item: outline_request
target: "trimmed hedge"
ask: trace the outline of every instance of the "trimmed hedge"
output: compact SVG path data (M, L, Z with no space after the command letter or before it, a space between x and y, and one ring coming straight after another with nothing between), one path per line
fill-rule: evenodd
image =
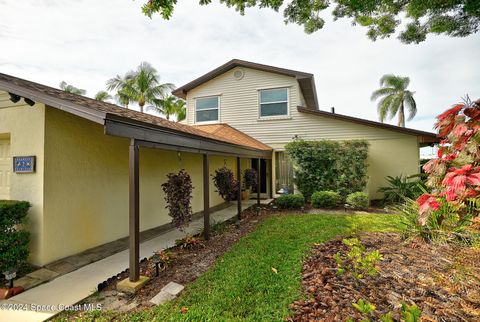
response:
M366 209L369 207L370 203L368 194L367 194L363 192L356 192L349 194L346 199L346 203L351 207L354 209Z
M305 199L303 195L299 194L287 194L289 195L284 195L279 197L275 199L275 203L279 208L284 209L297 209L302 207L305 203Z
M29 232L22 229L26 219L27 213L31 206L29 202L24 201L0 200L0 274L9 269L17 268L28 259L29 251L29 246L30 236Z
M311 199L311 203L313 207L318 208L332 208L336 207L339 202L341 201L341 197L337 192L331 191L317 191L312 194Z
M294 164L295 182L301 193L309 200L314 191L337 191L344 199L348 194L358 191L362 191L365 189L367 180L367 172L368 142L363 140L339 141L331 141L327 140L317 141L294 140L286 145L286 150L290 158Z

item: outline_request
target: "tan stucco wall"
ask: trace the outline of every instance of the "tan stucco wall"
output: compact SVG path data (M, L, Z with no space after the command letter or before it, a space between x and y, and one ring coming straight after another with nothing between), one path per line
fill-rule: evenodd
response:
M12 173L10 187L10 199L15 200L26 200L33 204L28 217L28 226L31 233L31 261L34 263L39 263L43 255L42 251L43 247L43 231L44 225L42 217L43 211L43 186L44 164L44 121L45 105L37 103L32 107L25 104L22 100L15 104L10 101L7 92L0 92L0 136L3 138L10 138L10 156L36 156L36 172L31 174L22 174Z
M47 107L46 113L45 150L45 209L44 213L45 231L45 251L41 261L46 263L128 235L128 151L129 143L127 139L104 135L102 126L55 109ZM192 204L193 212L203 210L202 175L202 156L197 154L183 153L178 157L176 152L163 150L141 148L140 153L140 229L144 230L168 223L172 220L167 214L161 184L166 181L166 174L184 168L191 175L194 187ZM226 162L228 167L235 169L236 159L210 156L210 172L212 173ZM210 188L210 203L213 207L223 202L211 181Z

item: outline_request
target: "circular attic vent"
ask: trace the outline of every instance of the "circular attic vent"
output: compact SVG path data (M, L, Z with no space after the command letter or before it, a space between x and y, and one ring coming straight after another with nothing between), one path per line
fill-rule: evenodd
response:
M241 69L236 69L233 73L234 78L237 80L241 80L244 76L244 71Z

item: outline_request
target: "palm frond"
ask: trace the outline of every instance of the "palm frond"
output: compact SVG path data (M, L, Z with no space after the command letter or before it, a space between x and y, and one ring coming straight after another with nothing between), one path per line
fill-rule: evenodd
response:
M374 101L378 98L382 96L393 94L397 91L394 88L390 87L386 87L377 90L373 92L371 96L371 100Z
M416 102L413 97L414 92L409 91L405 91L405 96L404 101L405 99L405 104L408 110L408 119L409 121L413 119L417 113Z

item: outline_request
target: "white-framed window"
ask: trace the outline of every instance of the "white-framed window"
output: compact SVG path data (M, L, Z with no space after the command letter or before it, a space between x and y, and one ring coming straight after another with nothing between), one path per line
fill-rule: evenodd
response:
M209 97L195 98L195 123L212 122L219 122L219 118L220 96L211 96Z
M276 88L272 89L263 89L259 91L260 112L259 113L260 118L267 118L272 117L287 116L289 115L288 100L288 88Z

